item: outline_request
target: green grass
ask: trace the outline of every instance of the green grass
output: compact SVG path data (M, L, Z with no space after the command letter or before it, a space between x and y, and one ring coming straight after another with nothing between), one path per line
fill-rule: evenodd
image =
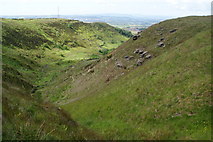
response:
M116 69L114 66L115 60L107 61L103 60L99 64L95 66L96 74L84 76L85 80L79 77L84 83L78 91L78 96L88 96L76 101L61 106L70 113L75 120L84 126L101 133L105 139L123 140L128 139L138 139L179 140L211 140L211 107L210 103L211 87L211 64L210 23L210 17L188 17L186 18L171 20L152 26L142 33L142 37L135 41L130 40L111 54L113 58L119 60L127 66L134 63L136 61L126 62L122 59L126 55L131 55L136 48L144 48L152 54L154 58L146 62L141 66L132 70ZM156 30L160 27L165 28L162 32L166 40L166 48L156 48L157 41L160 37ZM178 32L170 34L169 30L173 28L178 28ZM106 84L105 79L111 76L110 82ZM75 98L75 94L70 93L70 97ZM81 83L76 82L77 86Z
M3 93L4 91L3 100L3 119L4 117L3 124L3 140L54 140L63 139L72 140L94 139L98 138L94 132L87 130L79 125L68 116L64 111L59 109L53 105L39 101L35 98L32 98L29 94L29 92L24 92L22 88L13 84L3 83Z
M129 39L126 43L122 43L128 39L128 33L121 31L103 23L85 23L77 21L58 19L14 20L3 19L3 61L3 87L4 91L3 98L3 112L5 119L3 119L3 139L16 139L20 140L27 139L79 139L136 140L211 140L211 107L210 103L211 87L211 57L210 23L211 17L207 17L187 17L169 20L153 25L141 33L141 37L136 40ZM152 55L151 59L145 61L142 66L137 67L136 63L139 57L133 53L137 48L144 49ZM166 46L162 48L157 47L158 40L163 37ZM127 61L123 56L134 56L133 60ZM121 68L116 67L117 61L125 67ZM168 32L174 28L179 29L174 33ZM30 93L33 88L37 89L35 93ZM56 106L62 107L61 112ZM34 37L39 41L35 43ZM14 39L17 35L21 38Z
M70 66L77 65L86 59L93 59L102 56L98 51L103 47L99 47L103 44L106 48L113 48L122 42L126 41L128 37L119 33L115 28L108 25L100 23L88 24L77 21L60 19L52 19L16 20L2 19L3 29L2 33L3 37L3 118L4 116L3 125L3 140L71 140L98 139L99 137L96 133L78 125L68 114L54 105L48 102L52 101L54 102L60 100L61 96L56 95L49 98L47 94L44 93L43 89L48 88L57 77L66 69L72 68ZM66 90L66 86L59 88L60 91ZM115 37L113 45L112 43L110 35L111 36ZM85 61L85 63L93 62L93 60L89 61ZM102 38L98 40L97 36ZM92 38L92 42L88 41ZM103 40L105 40L104 45Z
M56 54L60 51L61 53L65 54L66 59L84 59L89 57L87 56L95 53L98 54L98 50L102 48L112 49L118 47L121 43L126 41L131 34L123 30L115 28L107 24L103 23L84 23L79 21L75 21L62 19L45 19L23 20L16 20L2 19L3 26L3 30L4 29L2 33L4 46L25 49L36 49L38 50L43 49L44 54ZM53 50L58 49L60 50Z
M3 47L3 119L3 140L46 140L69 139L86 139L89 137L96 137L94 133L90 132L89 133L83 128L82 128L70 118L67 114L62 111L58 110L56 106L43 102L42 95L38 93L33 97L32 96L31 91L35 85L44 85L45 81L49 81L52 79L56 72L44 77L45 74L40 72L40 63L36 62L30 58L24 58L23 54L26 52L13 51L15 50L9 48ZM42 78L42 82L37 83L36 80L40 80Z

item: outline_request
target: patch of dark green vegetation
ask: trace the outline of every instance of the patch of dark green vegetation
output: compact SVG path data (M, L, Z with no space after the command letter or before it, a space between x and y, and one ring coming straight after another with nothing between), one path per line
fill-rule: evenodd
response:
M133 34L129 31L124 30L119 28L116 28L116 29L119 33L128 37L131 37L132 35Z
M103 48L100 50L98 51L103 55L105 55L109 53L115 49L111 49Z

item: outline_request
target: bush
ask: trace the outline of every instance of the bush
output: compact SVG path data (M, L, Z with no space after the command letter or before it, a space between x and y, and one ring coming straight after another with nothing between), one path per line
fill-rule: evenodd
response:
M108 54L110 50L105 48L101 49L103 50L99 50L100 53L104 55Z
M114 29L119 32L121 34L128 37L132 37L132 33L129 31L124 30L119 28Z

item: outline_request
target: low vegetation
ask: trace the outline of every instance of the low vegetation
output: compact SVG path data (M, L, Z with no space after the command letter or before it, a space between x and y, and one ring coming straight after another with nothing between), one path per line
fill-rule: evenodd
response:
M169 20L152 26L141 33L140 37L136 40L131 39L112 52L110 58L104 58L93 67L94 73L86 75L82 77L78 77L69 90L69 95L73 98L83 98L76 101L72 101L62 104L62 107L72 115L74 119L84 126L101 133L105 139L118 139L123 140L127 139L131 140L133 139L184 140L211 140L211 104L210 100L211 92L211 48L210 17L187 17L177 19ZM139 58L138 54L132 53L137 49L143 49L153 56L152 58L146 61L140 66L136 66L136 63ZM166 47L158 47L157 45L162 38L164 38L163 42ZM121 68L116 66L117 61L127 68ZM124 56L134 56L133 60L126 60ZM176 28L175 32L170 32Z
M3 19L3 118L3 140L17 140L58 139L65 140L72 139L131 140L202 140L211 140L211 134L211 57L211 16L205 17L187 17L169 20L154 25L143 31L136 37L128 39L131 34L103 23L85 23L77 21L58 19L14 20ZM145 58L134 51L147 51Z
M59 98L53 96L50 100L40 91L51 83L61 72L65 68L71 68L79 62L91 62L100 58L102 54L98 52L103 48L108 50L116 47L129 38L124 35L120 34L116 29L106 24L98 23L88 24L77 21L58 19L41 19L15 20L3 19L3 80L3 140L56 140L61 139L65 140L92 139L101 139L96 133L86 129L78 124L64 111L59 107L48 102ZM112 44L111 36L115 37Z

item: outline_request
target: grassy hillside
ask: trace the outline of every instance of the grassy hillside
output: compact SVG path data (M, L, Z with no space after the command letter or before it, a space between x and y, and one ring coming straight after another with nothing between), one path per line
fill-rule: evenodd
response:
M99 50L103 50L116 48L120 44L128 39L128 36L131 36L131 33L126 31L115 28L104 23L85 23L78 21L69 20L61 19L45 19L23 20L15 20L3 19L3 40L4 46L17 48L24 49L40 49L39 52L42 48L42 53L47 56L51 54L55 54L58 58L67 60L80 59L86 59L90 58L94 54L98 56L100 55Z
M52 93L55 96L65 94L65 98L59 103L64 109L70 113L75 120L84 126L100 133L104 136L104 139L176 139L187 140L192 139L211 140L211 101L210 103L211 87L211 29L210 25L211 17L186 17L165 21L152 26L141 33L140 37L136 40L131 39L112 52L99 61L86 66L79 74L71 75L72 70L67 70L67 74L71 77L65 81L70 83L60 83L57 87L61 88L67 86L62 92L57 88L53 88L46 90L51 97ZM152 55L152 59L145 59L141 66L137 66L138 59L141 60L138 54L132 53L137 49L148 51L148 54ZM57 84L65 75L60 75L53 83ZM126 60L124 56L133 56L132 60ZM165 47L157 47L160 42L164 43ZM116 66L119 64L123 66Z
M3 48L3 98L3 140L52 140L65 139L69 140L71 139L75 140L82 139L96 139L100 137L97 134L80 126L65 112L58 107L54 106L54 105L42 100L40 94L35 96L33 94L39 86L32 84L36 79L40 73L37 72L39 68L39 64L21 56L18 52L11 52L7 49Z
M76 139L100 139L100 137L95 133L81 126L77 123L64 111L60 108L50 103L45 95L38 91L47 86L66 68L72 68L72 66L77 65L82 62L87 63L94 62L93 59L98 59L104 54L100 51L110 52L108 49L113 49L123 42L127 40L130 35L128 32L115 28L103 23L93 23L89 24L76 21L60 19L9 20L4 18L1 22L3 23L3 29L2 33L3 37L3 109L3 140L29 140L62 139L67 140Z
M83 23L78 21L59 19L13 20L3 19L3 131L3 139L7 140L14 139L22 140L31 139L100 139L120 140L129 139L187 140L211 140L211 134L211 40L211 16L205 17L187 17L169 20L154 25L145 30L137 37L132 38L125 42L131 34L103 23ZM143 58L135 51L148 51Z
M59 108L49 103L45 103L30 96L30 92L24 92L22 87L7 83L3 82L3 136L3 140L57 140L61 139L68 140L73 140L100 139L100 137L95 133L83 127L78 124L65 112Z

